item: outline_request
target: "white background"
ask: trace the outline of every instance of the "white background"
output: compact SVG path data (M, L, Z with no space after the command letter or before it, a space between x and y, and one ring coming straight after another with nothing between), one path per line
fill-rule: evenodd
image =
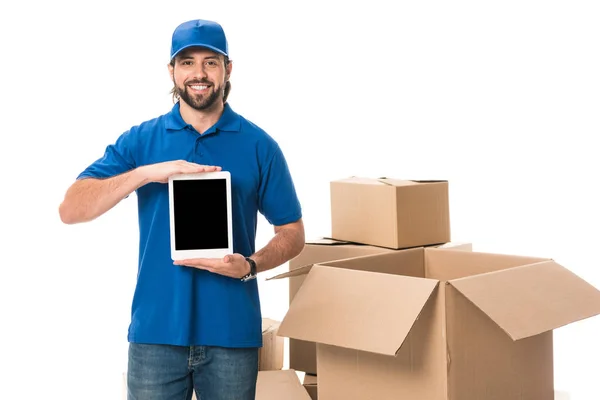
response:
M330 234L329 180L353 175L413 179L449 179L453 240L473 242L475 250L550 257L600 288L598 253L600 214L596 179L600 164L595 143L600 129L600 7L596 1L430 1L392 2L373 0L360 2L172 1L49 2L36 0L0 6L2 126L0 153L2 180L1 198L0 341L0 398L119 399L126 357L129 308L135 282L138 238L135 194L92 223L72 226L61 225L57 210L65 191L79 173L127 128L166 112L172 107L167 66L171 32L179 22L196 18L216 19L226 27L233 65L231 104L235 110L267 130L283 147L301 197L308 238ZM555 330L555 386L577 400L600 399L597 379L600 355L600 318L593 318ZM264 316L282 319L287 307L287 281L263 281L287 267L283 266L260 278ZM271 228L261 219L257 246L263 246L271 236Z

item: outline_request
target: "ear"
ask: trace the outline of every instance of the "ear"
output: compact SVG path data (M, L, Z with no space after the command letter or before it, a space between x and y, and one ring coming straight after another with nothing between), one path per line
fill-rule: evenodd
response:
M225 80L229 80L232 71L232 67L233 63L234 62L230 61L227 66L226 69L226 73L227 79Z
M171 64L170 62L168 65L168 68L169 76L172 80L173 76L174 68Z

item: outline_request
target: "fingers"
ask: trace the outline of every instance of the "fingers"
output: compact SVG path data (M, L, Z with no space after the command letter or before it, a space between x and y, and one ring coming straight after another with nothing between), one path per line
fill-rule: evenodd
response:
M201 263L196 260L176 260L173 264L175 265L194 268L204 270L215 273L216 269L212 266Z
M214 272L223 269L224 263L222 259L210 258L198 258L194 259L175 260L173 264L209 270L209 271Z
M180 168L180 173L186 173L209 172L214 172L221 171L222 167L218 166L204 165L190 162L183 160L178 160L176 162Z
M216 172L221 170L221 167L213 166L199 166L200 171L198 172Z
M176 265L183 265L197 267L212 267L214 263L213 261L208 259L199 258L197 259L191 259L175 260L174 263Z
M237 253L233 253L233 254L226 255L223 260L226 263L237 263L235 262L242 263L246 264L245 256L244 256L241 254Z
M147 165L140 167L142 177L146 180L152 182L167 183L170 176L181 174L189 174L221 171L222 167L219 166L203 165L182 160L176 160L174 161L168 161L160 163Z
M223 258L203 258L179 260L176 260L172 263L175 265L191 267L235 278L244 274L240 271L243 271L245 267L245 261L244 257L238 254L225 255Z

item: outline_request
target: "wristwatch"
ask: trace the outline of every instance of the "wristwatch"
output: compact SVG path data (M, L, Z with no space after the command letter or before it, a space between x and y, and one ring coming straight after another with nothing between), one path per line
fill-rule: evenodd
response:
M249 257L245 257L245 260L249 263L250 267L250 272L241 278L241 281L245 282L246 281L253 279L255 279L257 274L256 267L256 263L253 259Z

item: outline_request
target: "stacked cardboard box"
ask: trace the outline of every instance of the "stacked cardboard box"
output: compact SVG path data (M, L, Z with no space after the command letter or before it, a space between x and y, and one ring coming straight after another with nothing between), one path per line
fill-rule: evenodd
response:
M290 271L272 279L290 278L290 307L277 333L290 339L290 368L317 375L305 378L304 388L315 387L320 400L356 399L467 400L547 400L553 398L553 329L600 313L600 291L551 259L476 252L467 244L451 249L448 192L448 183L443 181L410 181L350 178L331 183L332 239L319 243L308 243L302 253L290 263Z
M255 400L312 400L308 393L300 382L299 378L294 370L286 370L259 371L257 383Z
M284 338L278 335L277 334L280 324L280 322L269 318L262 318L262 335L263 345L259 353L259 370L264 371L280 370L283 369L284 359Z
M448 181L405 181L384 178L372 179L354 177L331 182L331 200L332 233L331 237L307 241L303 252L297 257L289 262L289 269L300 273L278 275L271 279L289 278L289 293L290 305L307 275L301 272L300 267L311 264L375 254L385 253L418 246L441 246L470 251L473 246L469 243L451 243L448 186ZM292 338L289 341L289 367L313 375L317 374L316 343Z
M451 237L449 203L449 187L447 181L408 181L384 178L376 179L367 179L355 177L331 182L331 197L332 237L336 239L393 249L398 249L437 244L449 242Z
M306 374L305 374L303 382L303 385L312 400L317 400L318 391L317 390L317 380L316 375Z

